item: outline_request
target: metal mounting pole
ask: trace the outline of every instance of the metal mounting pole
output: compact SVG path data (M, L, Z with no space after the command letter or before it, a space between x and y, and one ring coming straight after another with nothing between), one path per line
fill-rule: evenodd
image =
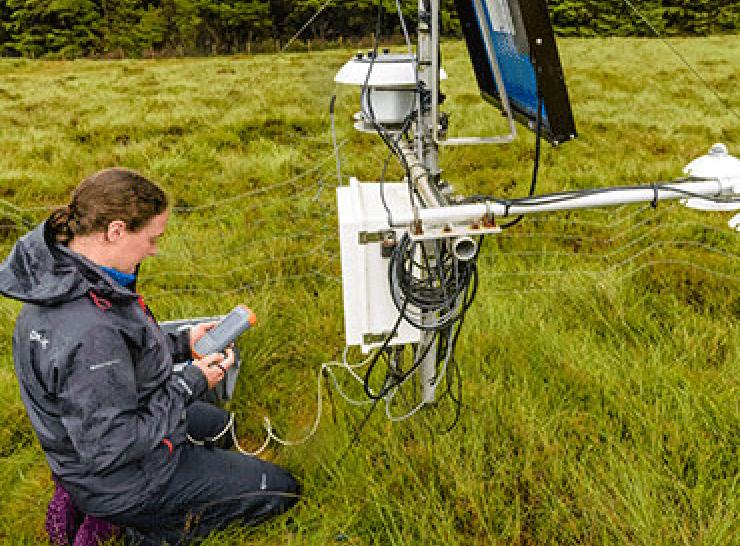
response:
M436 119L438 95L436 81L439 75L432 72L435 67L438 71L439 43L439 33L433 31L439 27L433 22L439 11L439 0L419 0L419 15L417 65L420 88L418 100L419 113L416 131L417 142L416 159L413 163L408 150L403 151L410 165L415 164L416 168L412 170L413 183L422 201L424 208L445 207L446 201L438 191L439 172L438 161L438 148L433 136L433 130L440 121ZM419 379L422 390L421 398L426 405L435 402L437 344L431 331L422 332L419 348L420 352L430 347L419 368ZM427 256L434 256L434 243L426 243ZM421 320L432 323L437 317L431 316ZM423 173L413 174L423 168ZM433 103L436 108L430 108Z

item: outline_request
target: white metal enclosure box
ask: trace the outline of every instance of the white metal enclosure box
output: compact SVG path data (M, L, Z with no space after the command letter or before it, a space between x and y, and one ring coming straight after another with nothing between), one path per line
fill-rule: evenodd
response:
M391 298L388 275L389 259L382 256L383 240L390 230L394 232L398 241L406 229L392 230L389 223L389 214L381 200L381 183L362 183L351 177L349 186L337 188L338 212L346 345L351 346L360 345L364 354L373 348L381 346L398 319L399 313ZM383 183L382 189L392 217L394 213L403 211L407 216L411 208L408 185L404 183ZM397 333L390 341L390 346L420 342L420 332L403 320L399 325Z

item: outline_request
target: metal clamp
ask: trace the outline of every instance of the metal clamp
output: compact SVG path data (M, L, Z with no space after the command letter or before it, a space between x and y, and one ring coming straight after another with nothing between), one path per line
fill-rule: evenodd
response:
M486 210L483 219L483 225L486 227L496 227L494 215L492 211L492 206L490 201L486 199L485 204Z
M423 235L423 229L422 222L419 215L419 208L415 205L412 209L413 215L413 219L411 227L411 233L415 235Z

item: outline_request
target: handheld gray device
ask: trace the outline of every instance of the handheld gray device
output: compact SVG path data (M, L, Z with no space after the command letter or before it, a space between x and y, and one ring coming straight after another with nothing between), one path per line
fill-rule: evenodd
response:
M207 332L194 344L193 349L194 355L199 358L210 354L222 352L244 332L256 324L256 315L248 308L242 305L238 305L213 328Z

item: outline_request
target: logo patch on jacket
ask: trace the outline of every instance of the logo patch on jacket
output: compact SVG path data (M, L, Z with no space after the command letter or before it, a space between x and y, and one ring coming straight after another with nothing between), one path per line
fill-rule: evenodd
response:
M107 361L101 363L90 365L89 368L91 370L95 370L115 364L119 363L121 359L115 359Z
M29 340L33 342L34 341L39 342L44 350L50 341L45 337L44 334L39 332L33 329L30 333Z

